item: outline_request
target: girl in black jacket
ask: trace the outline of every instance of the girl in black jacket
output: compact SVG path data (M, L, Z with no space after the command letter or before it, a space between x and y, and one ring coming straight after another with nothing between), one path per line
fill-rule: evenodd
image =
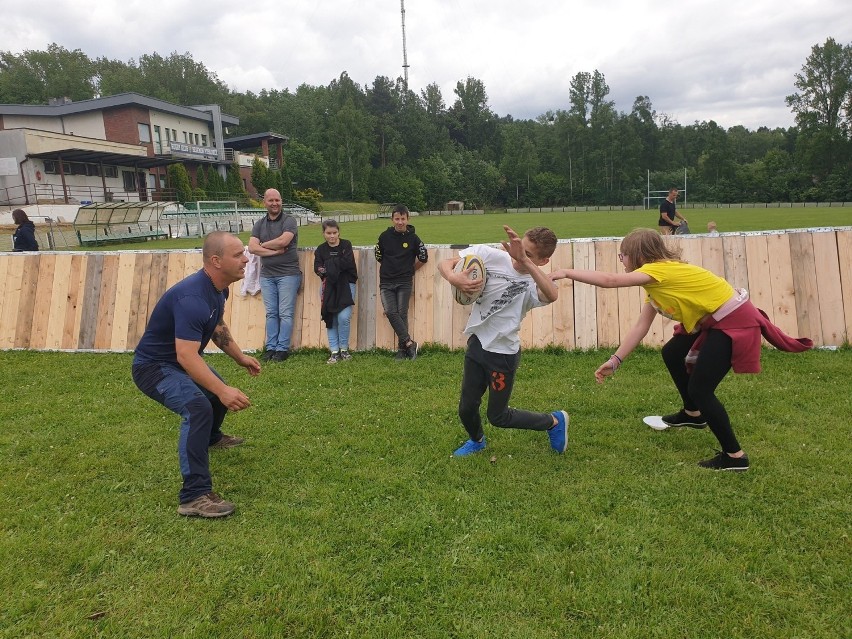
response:
M339 224L334 220L325 220L322 225L325 242L315 250L314 271L322 280L321 293L321 316L326 325L331 355L327 361L328 364L334 364L341 360L351 360L349 349L350 328L355 296L355 283L357 279L357 269L351 242L340 237Z
M39 251L39 246L35 236L35 229L34 224L28 217L24 211L20 209L15 209L12 214L14 223L18 226L13 235L13 252L34 251Z

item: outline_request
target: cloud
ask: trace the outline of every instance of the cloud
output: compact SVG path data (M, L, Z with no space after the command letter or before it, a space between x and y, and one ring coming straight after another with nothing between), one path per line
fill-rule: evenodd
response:
M491 107L498 114L531 119L549 110L568 109L568 82L577 72L599 70L604 74L617 108L628 113L636 96L648 95L655 109L685 124L712 119L722 126L791 126L794 120L783 99L793 91L793 75L800 70L812 46L831 36L843 43L852 43L852 22L846 0L797 0L792 2L705 0L676 4L654 0L605 0L556 3L551 0L423 0L407 3L405 15L410 88L418 92L433 81L441 88L446 104L453 104L455 83L471 75L484 82ZM302 84L326 85L345 71L358 85L369 86L377 76L401 77L403 60L400 4L383 0L284 3L262 0L242 5L223 0L209 0L202 5L188 0L109 0L91 6L68 0L51 1L49 19L22 4L5 7L0 33L4 51L43 50L52 42L89 54L127 61L149 53L189 52L235 91L294 90Z

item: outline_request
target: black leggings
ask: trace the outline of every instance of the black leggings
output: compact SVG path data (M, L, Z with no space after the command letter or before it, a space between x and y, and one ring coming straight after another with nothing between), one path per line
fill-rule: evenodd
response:
M693 411L699 410L725 453L737 453L741 448L732 429L727 411L715 394L716 388L731 368L732 346L731 338L722 331L710 329L707 334L691 373L687 372L685 362L686 356L699 334L683 335L676 335L666 343L662 350L663 359L681 396L684 408Z

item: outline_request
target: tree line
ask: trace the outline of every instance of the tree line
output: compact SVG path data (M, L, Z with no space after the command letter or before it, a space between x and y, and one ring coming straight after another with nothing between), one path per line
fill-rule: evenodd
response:
M435 209L454 199L476 208L581 205L641 205L649 172L652 191L682 185L686 170L689 200L709 202L852 201L852 46L829 39L815 46L793 79L796 91L785 99L796 120L790 128L723 128L712 120L684 125L654 110L650 96L637 96L629 113L617 111L602 72L578 72L570 81L569 103L528 120L492 112L484 83L471 76L457 82L450 105L435 82L418 93L406 89L402 80L379 76L369 85L359 86L345 72L325 86L300 85L296 90L231 91L216 75L188 53L152 54L127 61L97 58L52 43L46 51L0 52L0 104L45 104L50 97L69 97L75 101L132 91L182 105L218 103L242 123L233 136L271 130L291 137L285 150L286 178L298 190L322 193L326 198L404 202L414 209Z

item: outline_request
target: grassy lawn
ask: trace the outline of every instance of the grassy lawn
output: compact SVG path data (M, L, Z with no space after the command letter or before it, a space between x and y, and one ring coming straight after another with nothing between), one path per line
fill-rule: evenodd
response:
M849 607L852 566L849 414L852 350L817 351L796 355L766 352L761 376L729 376L719 388L753 468L745 474L711 473L694 464L712 454L715 441L708 431L655 432L642 425L640 417L677 408L676 397L656 351L639 350L607 385L595 385L591 372L610 352L526 352L512 403L534 410L567 409L572 417L567 454L552 454L542 433L486 428L489 449L473 458L452 459L449 452L465 438L455 413L463 354L428 347L415 362L395 363L387 352L358 353L353 361L329 367L320 351L302 351L252 380L222 355L208 358L227 379L245 389L255 405L228 418L225 431L247 437L245 446L210 454L216 489L238 505L236 515L222 521L178 517L177 418L136 390L129 376L130 355L0 352L0 376L8 398L0 406L0 584L3 594L0 637L300 637L643 638L653 637L832 638L852 636Z
M547 226L553 229L559 238L622 237L637 227L656 227L658 216L657 211L616 211L612 212L533 213L515 214L499 213L463 216L433 216L413 217L411 221L421 239L428 244L466 244L496 242L506 238L501 225L508 224L519 231L535 226ZM852 225L852 208L828 208L802 207L787 209L700 209L683 211L694 233L706 231L707 221L716 220L720 232L773 230L784 229ZM362 222L344 223L341 228L342 235L356 246L372 246L381 232L391 224L386 218ZM129 249L133 250L201 248L201 238L187 238L101 247L97 250ZM300 228L299 237L300 247L314 247L322 242L321 226L317 224ZM376 204L333 203L353 213L366 212L374 213ZM354 208L360 206L371 207L370 211L361 211ZM249 233L240 235L247 242Z

